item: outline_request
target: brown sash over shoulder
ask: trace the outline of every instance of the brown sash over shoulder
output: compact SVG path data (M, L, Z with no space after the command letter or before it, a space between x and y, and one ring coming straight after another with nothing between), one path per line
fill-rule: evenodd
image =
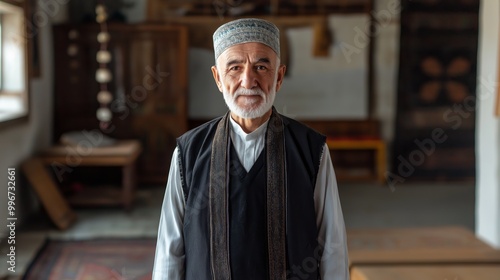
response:
M286 238L285 234L286 228L286 195L285 191L286 181L285 145L284 140L284 129L283 122L279 114L273 109L266 132L267 190L267 226L269 279L276 280L286 280ZM228 200L229 170L229 122L230 114L229 112L219 121L212 145L210 172L209 203L209 217L211 268L214 280L231 280L231 274L229 252L229 219L228 214L229 204Z

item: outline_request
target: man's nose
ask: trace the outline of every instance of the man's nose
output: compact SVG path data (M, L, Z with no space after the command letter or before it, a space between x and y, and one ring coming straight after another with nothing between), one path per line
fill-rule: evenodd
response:
M251 67L245 67L247 68L243 71L241 79L241 86L247 89L251 89L257 86L257 79L256 74L253 68Z

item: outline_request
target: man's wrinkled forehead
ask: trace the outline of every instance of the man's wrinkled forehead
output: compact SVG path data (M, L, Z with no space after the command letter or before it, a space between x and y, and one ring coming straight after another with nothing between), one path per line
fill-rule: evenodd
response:
M252 42L250 43L245 43L232 46L227 49L222 53L221 53L217 59L217 63L221 63L226 64L233 62L237 62L242 63L246 62L255 63L262 62L269 63L273 63L277 61L277 54L271 48L266 45L259 43Z

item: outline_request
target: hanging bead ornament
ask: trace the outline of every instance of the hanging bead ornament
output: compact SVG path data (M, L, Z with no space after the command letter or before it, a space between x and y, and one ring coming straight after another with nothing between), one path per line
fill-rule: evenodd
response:
M104 43L108 43L110 39L110 34L107 32L99 32L97 36L97 41L102 44Z
M78 84L79 80L79 76L76 73L76 71L80 66L78 59L79 49L78 41L79 37L79 32L75 29L71 29L68 33L69 44L67 50L67 54L69 58L68 70L70 71L69 74L69 80L71 84Z
M100 44L100 49L96 55L96 59L99 64L99 69L97 69L95 78L100 85L100 90L96 97L100 105L96 113L96 117L100 122L100 129L105 130L109 127L112 117L112 113L108 106L112 102L113 96L108 90L108 84L112 79L112 74L108 67L108 64L111 60L111 54L108 50L108 44L110 40L110 35L107 29L107 25L106 21L108 17L105 6L102 2L96 6L96 20L100 25L100 31L97 36L97 40Z
M79 35L79 32L75 29L71 29L73 30L70 30L68 34L68 38L71 40L75 40L78 39Z
M109 83L112 79L112 75L110 70L106 68L99 68L96 72L96 79L99 83L104 84L105 84Z
M97 52L96 58L99 63L101 63L105 64L110 62L111 60L111 55L109 51L105 50L101 50Z
M104 104L106 105L110 103L111 103L112 99L113 99L112 94L108 91L100 91L97 96L97 99L100 104Z
M102 107L98 109L96 113L98 119L102 122L108 122L110 121L112 117L112 113L110 109L106 107Z
M78 54L79 48L78 50L78 45L74 44L72 44L68 46L68 50L67 51L69 56L72 57L76 56Z

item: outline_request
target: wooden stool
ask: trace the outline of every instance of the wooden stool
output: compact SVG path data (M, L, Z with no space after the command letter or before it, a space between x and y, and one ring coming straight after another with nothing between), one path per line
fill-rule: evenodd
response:
M133 192L136 186L136 178L135 163L142 149L139 141L133 140L118 141L115 145L103 147L83 147L58 145L43 151L39 157L46 165L51 165L54 169L64 171L66 167L70 169L82 166L89 166L93 167L100 166L118 166L122 167L122 186L121 191L111 187L102 187L85 190L72 197L67 198L71 205L114 205L119 204L123 205L126 209L130 209L134 196ZM55 175L60 177L60 174Z

